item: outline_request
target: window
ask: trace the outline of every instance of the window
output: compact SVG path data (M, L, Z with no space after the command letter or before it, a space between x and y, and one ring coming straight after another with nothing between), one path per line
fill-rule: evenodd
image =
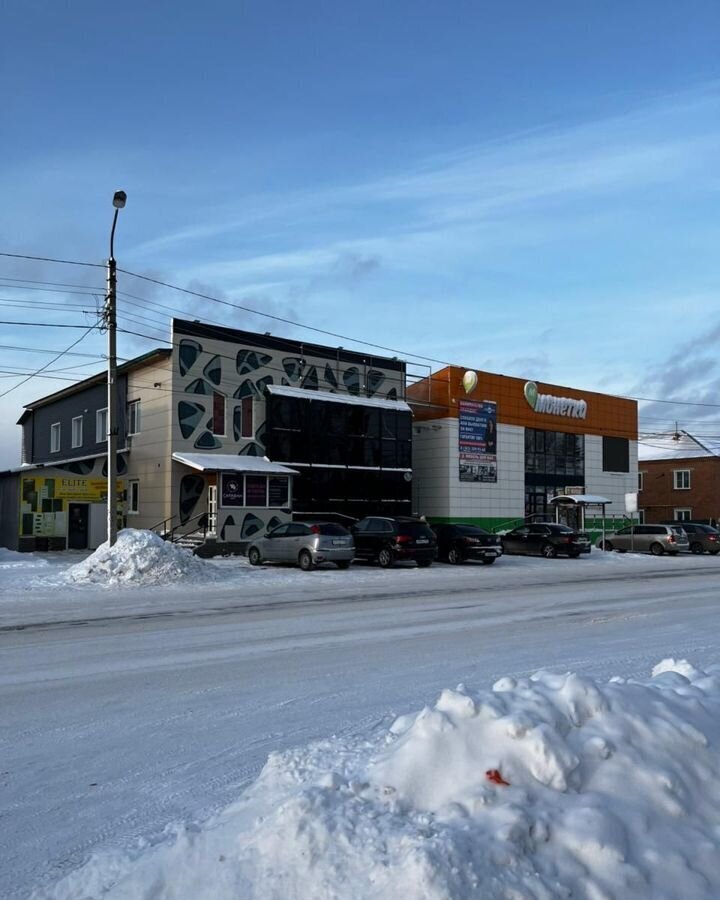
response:
M225 418L226 396L219 392L213 392L213 407L212 426L211 430L214 435L225 436L226 432L225 427Z
M71 426L72 436L72 447L75 448L81 447L83 442L83 416L72 418Z
M638 516L638 520L639 524L644 524L645 522L645 512L643 509L639 509L637 514Z
M279 477L268 477L268 506L274 508L288 507L289 491L289 479L283 475Z
M128 485L128 514L139 514L139 480L129 480Z
M689 469L684 469L680 470L673 470L674 489L679 490L689 490L691 486L691 473Z
M141 421L140 400L129 401L127 405L127 434L132 435L139 434L141 429Z
M107 433L108 429L107 416L108 411L107 408L97 410L96 415L96 442L101 443L107 441Z
M248 396L243 398L241 402L241 437L250 438L254 436L253 423L253 398Z
M607 437L603 436L603 471L608 472L625 473L629 472L629 443L628 439L615 437Z
M245 504L249 507L267 507L267 480L266 476L250 475L245 475Z
M53 453L59 452L60 448L61 428L61 423L55 423L51 425L50 434L50 452Z
M638 475L638 491L642 491L644 488L644 475L645 473L639 470Z
M675 521L687 521L691 520L692 516L692 508L675 508L674 510L673 517Z

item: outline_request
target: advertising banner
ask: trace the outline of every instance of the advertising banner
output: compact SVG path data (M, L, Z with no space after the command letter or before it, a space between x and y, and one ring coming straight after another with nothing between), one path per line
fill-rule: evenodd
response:
M497 483L497 404L492 401L459 400L459 480L463 482Z
M222 474L221 479L221 507L240 507L244 506L243 476L236 474Z

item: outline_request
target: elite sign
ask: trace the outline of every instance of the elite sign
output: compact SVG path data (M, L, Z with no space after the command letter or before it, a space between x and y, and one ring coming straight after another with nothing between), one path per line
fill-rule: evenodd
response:
M526 382L524 389L524 394L528 403L536 413L542 413L584 419L587 414L587 402L583 400L559 397L549 394L540 394L534 382Z

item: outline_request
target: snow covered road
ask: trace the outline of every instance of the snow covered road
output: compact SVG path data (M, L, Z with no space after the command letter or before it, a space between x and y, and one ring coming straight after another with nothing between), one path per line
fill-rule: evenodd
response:
M227 578L219 582L152 588L69 587L60 580L65 560L34 558L0 570L0 705L2 709L0 831L0 897L25 898L32 887L49 885L100 847L126 847L139 838L156 841L169 821L200 822L235 798L261 769L269 753L335 734L367 735L399 714L433 701L441 689L461 682L485 686L501 675L525 675L544 667L605 677L618 673L645 677L663 656L686 657L701 667L720 660L716 607L720 560L708 557L657 558L595 554L583 560L502 559L496 566L382 570L359 566L348 572L248 568L241 560L218 563Z

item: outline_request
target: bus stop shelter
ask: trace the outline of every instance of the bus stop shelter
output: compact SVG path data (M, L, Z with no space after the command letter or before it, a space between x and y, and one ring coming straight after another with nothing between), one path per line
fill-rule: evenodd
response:
M602 540L604 546L605 534L605 521L606 507L613 502L609 499L598 495L584 494L579 494L575 495L560 495L549 500L549 503L553 505L555 509L556 521L559 521L560 507L575 507L579 510L580 518L580 530L585 530L586 510L590 507L595 509L599 508L602 519Z

